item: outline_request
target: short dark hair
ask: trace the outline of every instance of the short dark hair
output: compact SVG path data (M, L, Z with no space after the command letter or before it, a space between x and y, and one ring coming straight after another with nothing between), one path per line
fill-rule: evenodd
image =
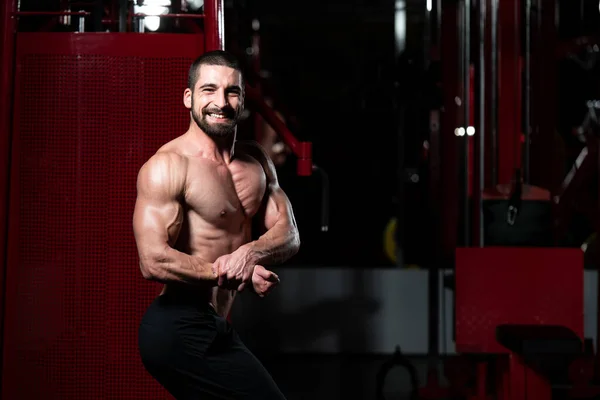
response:
M224 66L239 71L242 76L243 81L243 71L240 63L238 59L230 53L222 50L216 50L214 51L206 52L194 60L189 69L188 78L188 88L192 90L197 82L199 70L202 65Z

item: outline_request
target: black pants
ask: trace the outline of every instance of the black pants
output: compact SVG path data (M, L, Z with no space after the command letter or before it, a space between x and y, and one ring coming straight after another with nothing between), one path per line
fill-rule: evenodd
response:
M185 296L166 294L159 297L150 305L141 322L138 339L141 358L146 369L166 390L178 400L231 399L285 400L285 398L265 368L247 348L225 318L220 317L208 303L202 304Z

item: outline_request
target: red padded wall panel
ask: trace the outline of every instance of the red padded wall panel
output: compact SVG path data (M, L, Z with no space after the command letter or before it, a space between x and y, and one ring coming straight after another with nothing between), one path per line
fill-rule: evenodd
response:
M4 399L167 399L167 395L144 370L137 351L137 329L140 317L161 288L142 279L139 271L132 229L132 219L137 171L146 159L162 144L185 131L190 119L181 101L190 62L202 52L202 36L195 35L81 34L28 34L19 34L17 42L17 88L15 96L15 138L12 163L11 212L8 258L2 394Z

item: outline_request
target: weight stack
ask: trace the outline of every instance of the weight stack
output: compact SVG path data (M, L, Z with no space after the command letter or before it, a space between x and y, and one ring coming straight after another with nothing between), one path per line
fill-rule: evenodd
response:
M553 209L549 191L541 188L523 184L517 191L512 185L499 185L494 189L484 191L483 198L484 239L485 246L513 246L536 247L548 247L554 245L553 224Z

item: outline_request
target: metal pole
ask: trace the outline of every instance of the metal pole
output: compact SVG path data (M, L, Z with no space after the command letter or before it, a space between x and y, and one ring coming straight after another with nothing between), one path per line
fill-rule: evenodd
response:
M438 51L440 51L439 48L441 45L441 31L442 9L442 0L436 0L436 4L434 8L436 11L435 17L436 19L436 24L435 22L436 29L435 38L436 42L435 42L438 47Z
M127 24L128 8L129 4L128 0L119 0L119 32L126 32L127 30Z
M80 15L78 18L78 32L81 33L85 32L85 17L84 15ZM83 12L83 10L80 10L80 12Z
M530 83L531 59L530 55L531 51L531 0L525 0L525 22L524 65L524 90L524 105L523 116L524 134L523 165L523 180L525 184L530 184L530 137L531 132L530 101Z
M491 0L491 47L490 52L491 56L490 75L490 119L490 130L489 138L491 150L490 171L491 169L491 185L496 186L498 182L498 139L497 135L498 115L498 27L498 18L499 0Z
M224 9L222 0L208 0L204 2L204 11L205 17L204 21L205 47L205 52L216 50L225 50L224 23Z
M428 340L428 375L437 382L439 376L437 364L439 360L440 348L440 322L439 318L441 305L439 284L440 276L440 260L443 257L433 257L433 262L429 263L428 268ZM432 9L428 16L430 37L430 47L432 43L437 52L441 52L441 0L431 1ZM430 109L430 136L429 140L431 153L431 160L437 164L440 162L439 145L440 141L439 134L439 121L432 121L433 115L437 115ZM432 169L430 164L430 183L429 192L431 196L440 189L433 190L431 184L435 185L439 183L439 178L438 173L432 174ZM429 205L434 215L440 215L438 199L434 197L430 198ZM399 140L399 145L401 157L404 158L403 140ZM436 241L436 246L441 247L441 241ZM403 227L402 222L400 219L398 226ZM401 185L404 185L404 178L401 178ZM445 336L442 339L445 344ZM434 107L440 107L439 104Z
M470 0L464 0L463 17L463 89L463 103L462 103L464 115L463 127L466 130L470 123L470 106L471 102L470 89L470 12L471 4ZM470 160L469 157L469 135L465 134L462 138L463 142L462 154L461 173L463 177L462 184L462 215L464 223L463 234L463 246L469 246L471 241L471 209L469 199L469 177L468 173Z
M479 248L484 246L484 229L483 206L483 201L482 196L485 184L485 143L486 95L485 85L486 81L486 73L485 46L486 24L486 0L479 0L479 6L479 85L478 95L479 115L479 125L476 133L478 141L478 178L477 193L478 233L477 231Z

